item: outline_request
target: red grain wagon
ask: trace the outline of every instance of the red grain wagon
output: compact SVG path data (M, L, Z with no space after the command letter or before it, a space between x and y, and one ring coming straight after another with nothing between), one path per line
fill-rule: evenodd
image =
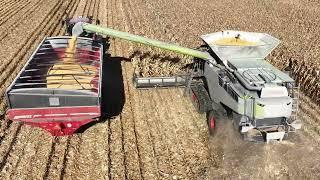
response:
M49 37L44 39L40 44L12 83L8 88L6 92L6 96L9 108L7 112L7 116L10 120L23 122L29 125L39 127L44 129L56 136L69 135L75 133L78 128L92 121L98 120L101 114L101 91L102 73L103 49L103 44L90 38L78 37L76 41L76 45L72 55L72 61L66 60L70 56L70 52L66 51L71 38L72 37L66 36L60 37Z

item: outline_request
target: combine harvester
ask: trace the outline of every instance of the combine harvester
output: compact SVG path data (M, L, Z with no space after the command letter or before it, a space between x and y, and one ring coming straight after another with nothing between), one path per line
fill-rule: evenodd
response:
M216 127L215 117L218 111L226 111L233 115L234 125L247 140L264 140L268 142L271 140L281 140L288 135L289 132L293 132L297 129L301 128L301 122L297 118L298 102L299 92L294 80L287 74L277 69L265 61L265 57L281 42L279 40L267 34L236 31L224 31L202 36L205 45L201 47L204 50L196 50L135 35L103 27L80 21L75 24L72 30L72 36L81 36L84 32L89 33L95 33L118 38L159 48L176 52L194 57L194 62L191 71L186 75L170 77L139 77L135 74L133 80L136 88L185 86L185 94L190 96L195 106L199 113L207 113L208 130L213 134ZM13 112L29 107L16 107L11 105L9 112L9 118L13 120L20 120L26 118L26 114L21 115ZM58 91L45 84L45 89L51 93L43 101L48 103L43 105L44 110L58 107L50 107L50 98L55 97L53 91ZM67 121L62 118L52 120L51 122L63 124ZM8 98L10 103L10 95L12 87L17 83L16 79L8 91ZM29 120L35 121L34 113L30 113L33 115L28 114ZM75 103L69 106L77 106ZM40 123L38 119L35 123ZM78 106L82 104L79 102Z

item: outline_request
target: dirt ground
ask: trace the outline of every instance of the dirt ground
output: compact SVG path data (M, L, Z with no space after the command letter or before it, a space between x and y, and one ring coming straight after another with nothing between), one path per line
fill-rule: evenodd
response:
M53 137L40 129L9 121L4 115L7 106L3 94L34 50L44 37L66 34L60 20L68 16L90 15L101 20L102 25L108 27L161 40L174 42L189 47L198 47L201 43L199 35L226 29L267 32L281 39L284 43L268 58L271 62L281 68L285 67L289 59L298 59L313 67L319 68L319 29L319 2L292 0L266 0L260 1L238 0L218 0L210 2L203 0L187 1L179 0L86 0L2 0L0 4L0 116L0 179L317 179L320 175L320 156L319 151L320 135L320 107L312 100L302 94L299 116L303 123L303 129L294 134L290 134L289 140L278 143L267 144L244 142L233 129L228 118L219 118L217 136L209 137L204 115L198 115L187 97L183 97L183 90L178 88L166 89L136 90L132 84L133 69L129 58L136 51L164 54L176 57L174 54L111 38L108 62L111 68L108 74L114 76L120 82L117 86L111 83L111 90L105 90L114 97L107 108L115 114L114 118L102 120L82 133L66 137ZM303 86L303 91L307 94L308 88Z

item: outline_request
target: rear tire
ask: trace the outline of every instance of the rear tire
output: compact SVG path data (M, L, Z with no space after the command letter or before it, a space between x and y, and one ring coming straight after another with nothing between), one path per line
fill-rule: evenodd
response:
M214 135L216 131L215 128L216 130L216 113L212 110L208 112L207 115L207 122L209 133L210 135Z

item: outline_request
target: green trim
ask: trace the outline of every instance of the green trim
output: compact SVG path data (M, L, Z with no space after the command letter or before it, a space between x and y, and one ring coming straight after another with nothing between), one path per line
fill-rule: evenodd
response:
M264 109L261 105L260 107L257 103L254 104L255 108L255 114L256 118L264 118Z

